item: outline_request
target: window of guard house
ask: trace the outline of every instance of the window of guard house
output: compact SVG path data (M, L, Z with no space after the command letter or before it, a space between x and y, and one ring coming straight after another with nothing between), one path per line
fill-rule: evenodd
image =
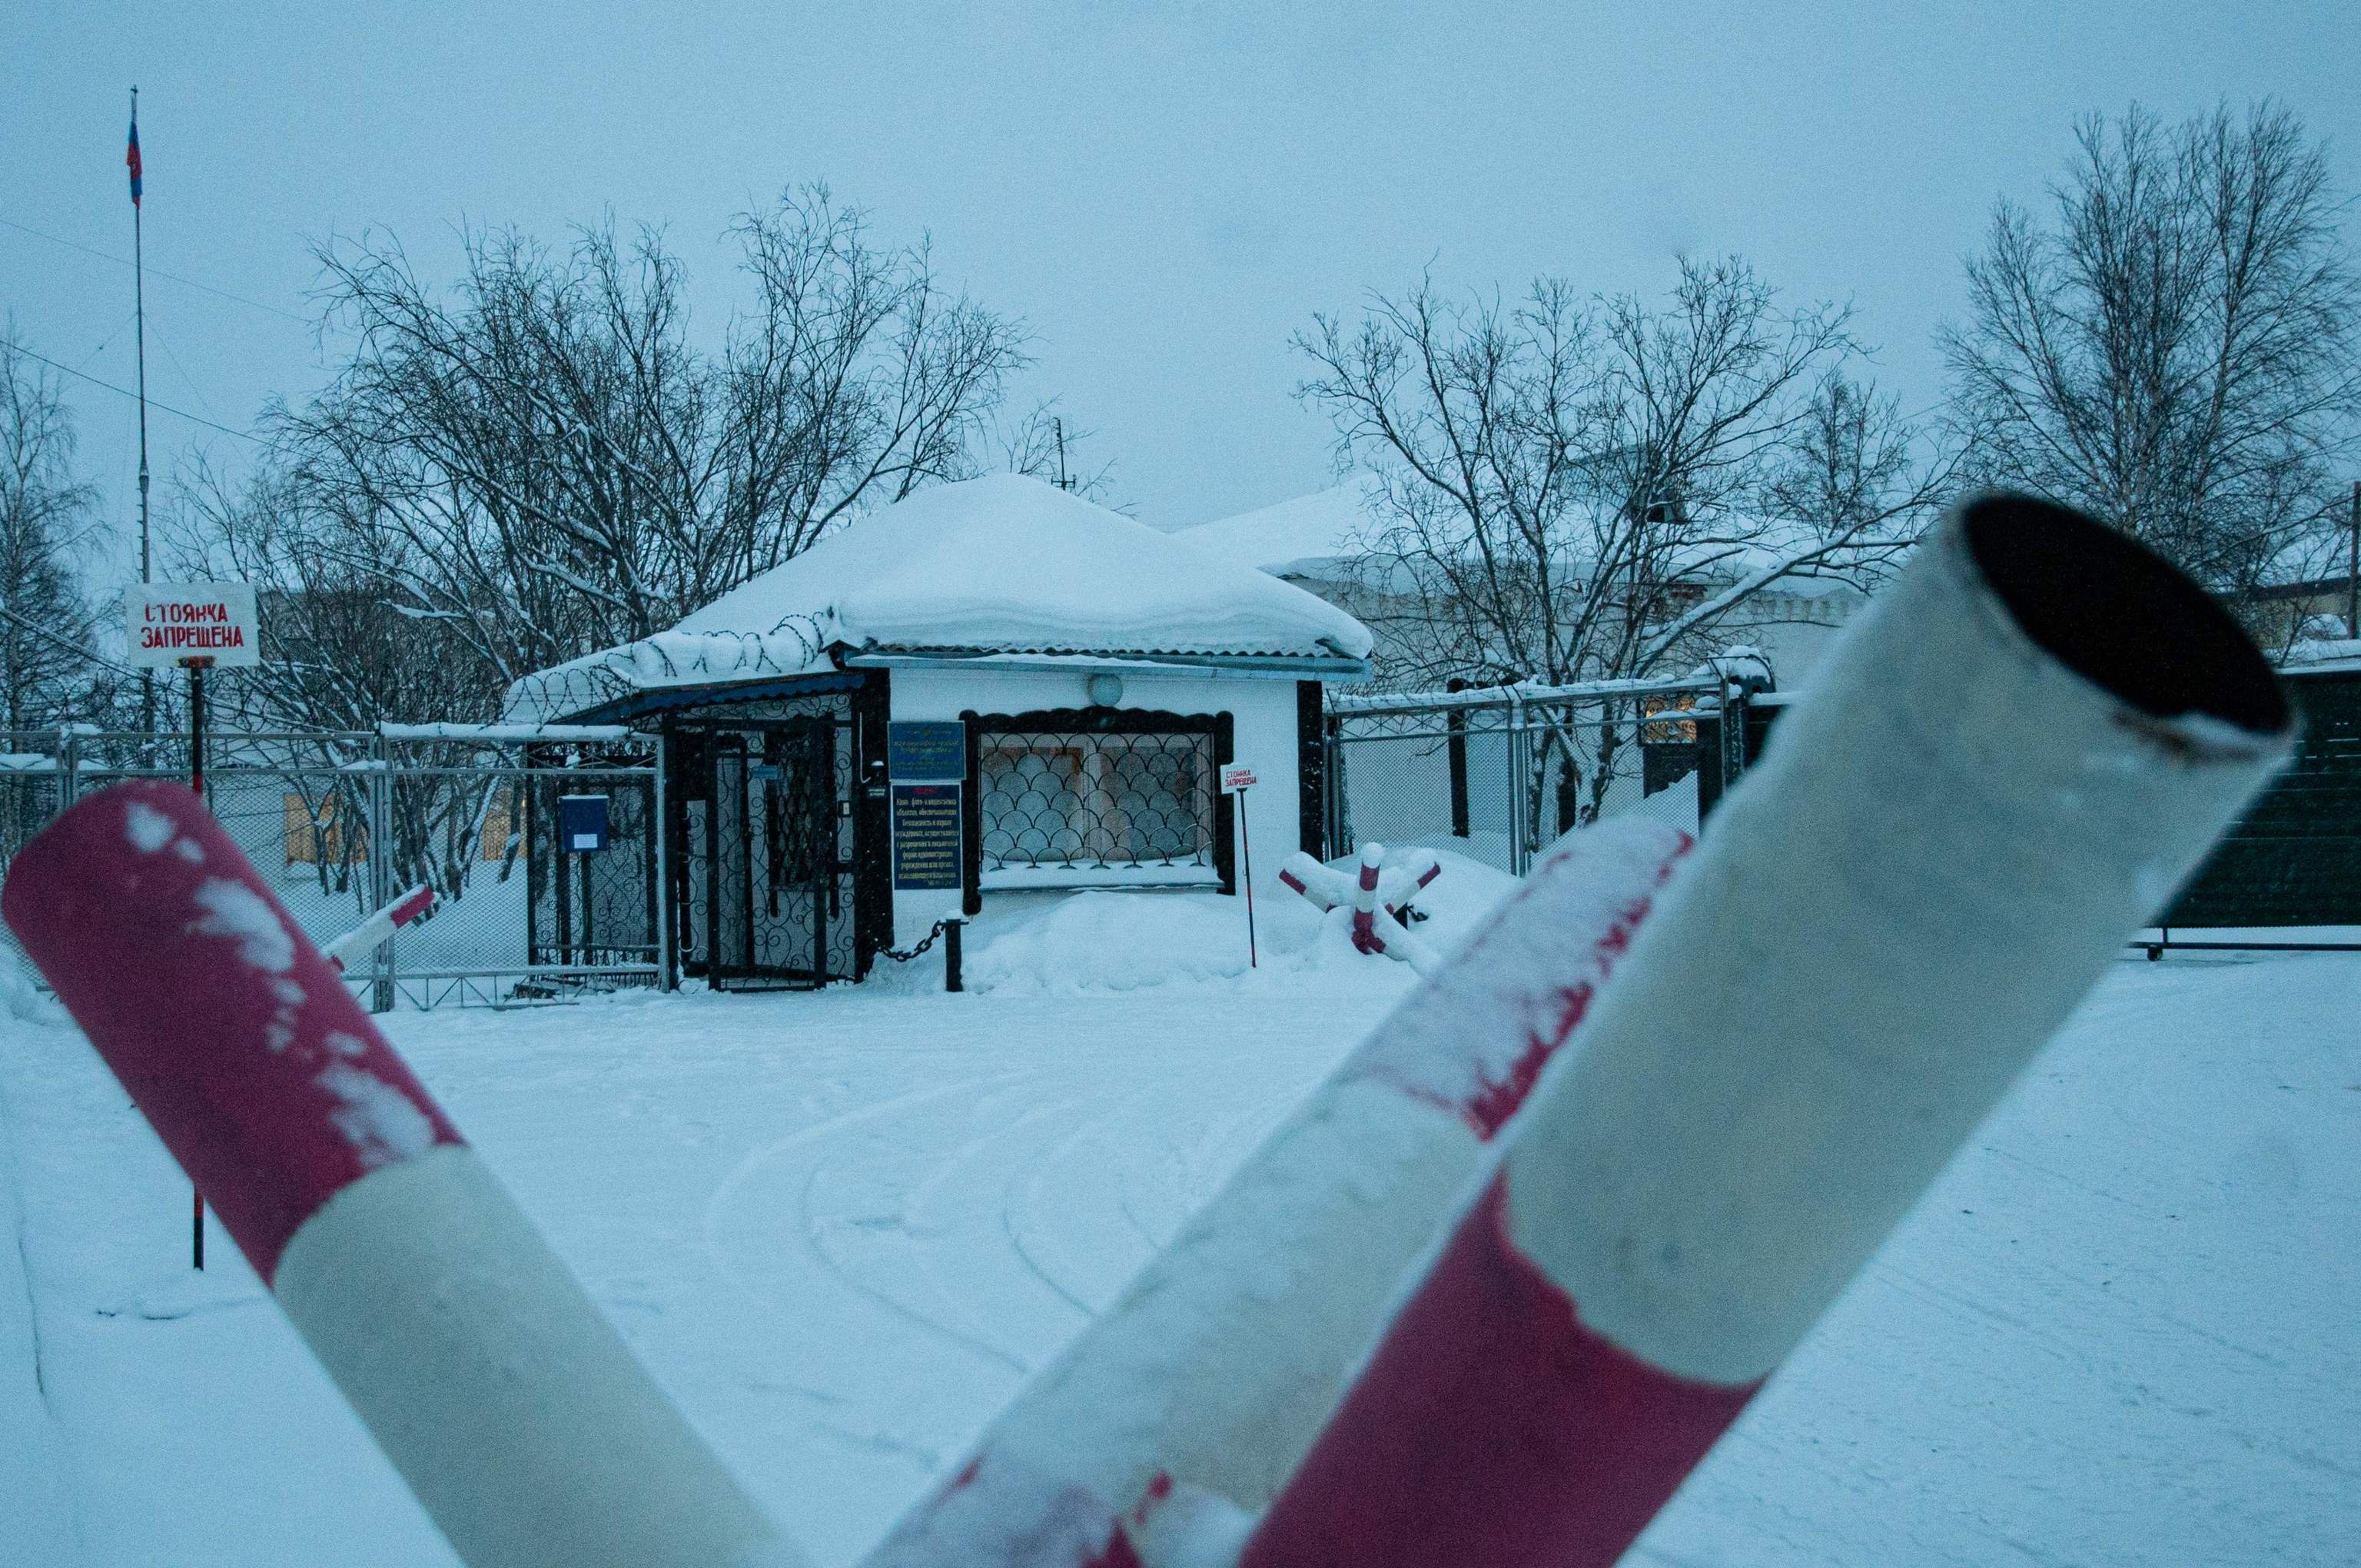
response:
M1081 881L1213 882L1212 826L1214 793L1211 737L1205 733L993 734L980 738L982 870L985 886L1055 885Z

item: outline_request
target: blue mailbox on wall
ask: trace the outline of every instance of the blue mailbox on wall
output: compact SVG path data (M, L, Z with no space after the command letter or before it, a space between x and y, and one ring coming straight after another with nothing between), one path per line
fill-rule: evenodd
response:
M556 798L561 850L570 852L596 852L608 849L609 796L603 795L569 795Z

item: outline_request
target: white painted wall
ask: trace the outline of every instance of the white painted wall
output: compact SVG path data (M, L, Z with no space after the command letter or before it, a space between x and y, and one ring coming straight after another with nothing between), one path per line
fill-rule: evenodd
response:
M1125 669L1119 707L1202 716L1227 712L1233 716L1235 760L1254 766L1260 780L1246 804L1257 897L1276 897L1283 891L1275 877L1284 855L1301 848L1295 680L1216 677L1202 674L1160 674ZM890 718L896 721L959 719L962 712L1004 713L1093 706L1085 686L1092 671L1054 667L1022 671L973 671L899 667L892 671ZM924 936L936 920L960 912L960 893L898 891L895 895L895 945L903 947ZM1034 895L984 894L987 914L996 898Z
M1716 630L1716 641L1721 644L1749 643L1762 650L1770 660L1780 689L1799 690L1845 623L1868 602L1864 596L1847 589L1831 588L1809 594L1785 594L1767 591L1757 596Z

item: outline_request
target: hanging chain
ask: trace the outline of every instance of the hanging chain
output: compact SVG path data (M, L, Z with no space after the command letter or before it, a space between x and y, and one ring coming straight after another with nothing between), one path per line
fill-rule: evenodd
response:
M888 948L880 950L881 956L901 962L912 961L923 955L933 946L952 921L948 917L935 923L926 937L906 950L898 950Z

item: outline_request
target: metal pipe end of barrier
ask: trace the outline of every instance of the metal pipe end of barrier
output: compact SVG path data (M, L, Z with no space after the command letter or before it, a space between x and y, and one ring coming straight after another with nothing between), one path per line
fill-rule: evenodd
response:
M786 1568L802 1561L688 1427L514 1202L369 1019L209 811L183 785L126 783L83 798L25 847L0 890L0 915L192 1179L439 1529L471 1568L543 1568L555 1563L634 1563L654 1568Z
M1514 1123L1493 1179L1446 1236L1335 1415L1237 1558L1243 1568L1400 1568L1447 1562L1606 1567L1622 1552L1921 1194L2011 1082L2290 753L2296 728L2290 703L2265 658L2217 602L2145 548L2088 518L2026 497L1993 494L1955 507L1900 577L1849 628L1669 885L1585 1025L1580 1048L1555 1056Z

